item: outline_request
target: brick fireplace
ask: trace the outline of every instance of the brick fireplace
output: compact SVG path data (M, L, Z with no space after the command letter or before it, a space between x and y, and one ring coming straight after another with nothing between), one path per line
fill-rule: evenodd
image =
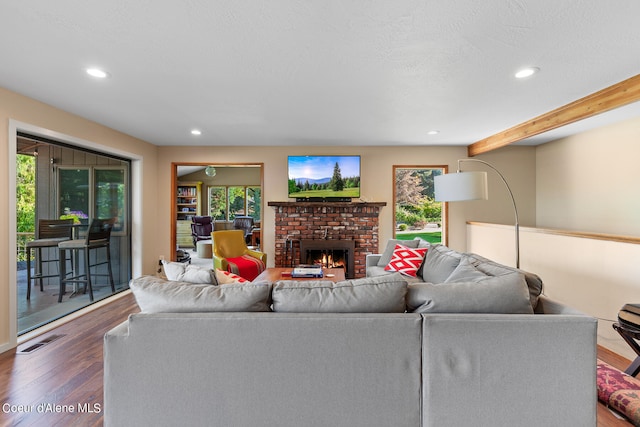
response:
M320 240L324 241L320 246L327 248L331 247L330 241L342 241L336 244L336 249L342 249L345 245L344 241L353 241L353 261L351 274L356 278L366 276L365 259L367 254L377 253L379 244L379 213L381 208L386 206L386 202L327 202L268 202L268 206L275 208L275 258L274 263L276 267L284 267L290 265L291 247L287 248L287 244L293 244L295 257L293 264L301 263L300 243L305 239L307 246L310 240Z

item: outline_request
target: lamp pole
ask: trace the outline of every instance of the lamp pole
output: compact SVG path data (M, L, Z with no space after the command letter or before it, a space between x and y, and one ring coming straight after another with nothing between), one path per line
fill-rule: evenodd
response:
M501 179L507 189L510 196L514 211L515 219L515 235L516 257L516 268L520 268L519 243L519 224L518 213L514 197L511 189L502 173L492 165L485 161L477 159L458 159L458 171L456 172L461 172L460 167L461 162L477 162L483 164L491 169L496 172Z

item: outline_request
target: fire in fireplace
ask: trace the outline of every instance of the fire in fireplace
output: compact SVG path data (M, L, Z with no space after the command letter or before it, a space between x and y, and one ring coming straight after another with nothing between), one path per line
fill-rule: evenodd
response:
M345 268L345 278L354 278L354 258L355 242L352 240L345 240L303 239L300 243L300 253L302 262L306 264L320 264L328 268Z

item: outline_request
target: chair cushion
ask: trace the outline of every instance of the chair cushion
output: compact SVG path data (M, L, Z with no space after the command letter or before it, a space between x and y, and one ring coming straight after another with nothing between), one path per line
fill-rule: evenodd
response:
M62 242L69 241L70 239L66 237L61 237L59 238L50 238L38 239L31 241L27 242L26 246L27 248L52 247L56 247Z
M75 239L71 240L65 240L59 243L58 247L62 249L77 249L84 248L85 246L86 240L84 239Z
M397 273L371 278L366 278L344 281L335 283L321 280L299 281L278 281L272 290L273 311L277 312L320 313L396 313L405 311L405 297L407 289L407 283L401 275Z
M148 313L220 312L240 312L269 311L271 287L269 283L227 284L218 286L203 284L194 284L183 282L171 282L152 276L144 276L130 281L130 287L142 312Z
M228 271L251 281L256 278L259 274L265 270L265 264L261 260L248 255L243 255L243 256L231 258L226 258L228 265Z

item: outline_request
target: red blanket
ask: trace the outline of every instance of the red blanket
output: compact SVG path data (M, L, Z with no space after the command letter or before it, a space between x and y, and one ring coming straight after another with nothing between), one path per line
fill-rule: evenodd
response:
M261 272L265 270L265 265L261 260L247 255L240 256L242 257L226 258L228 265L227 271L236 274L250 281L256 278Z

